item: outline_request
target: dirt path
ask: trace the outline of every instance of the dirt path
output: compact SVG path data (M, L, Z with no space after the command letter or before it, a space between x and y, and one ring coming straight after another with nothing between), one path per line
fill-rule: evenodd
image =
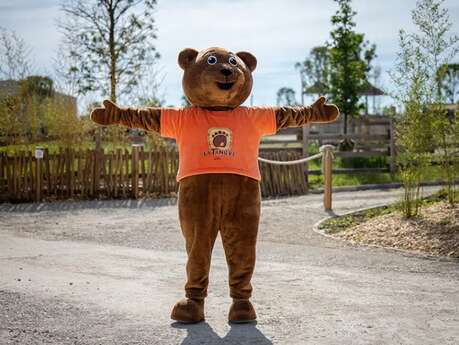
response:
M0 205L0 344L272 344L458 344L459 335L459 261L431 259L380 249L357 247L320 236L312 231L313 224L328 215L322 210L320 194L308 196L264 201L253 300L259 315L258 325L229 326L225 320L229 304L226 265L220 243L217 243L213 258L209 296L206 302L206 323L190 326L172 325L169 316L170 308L183 293L185 255L173 200L147 201L68 202L49 204ZM367 191L335 194L335 210L336 214L395 200L398 192L390 191Z

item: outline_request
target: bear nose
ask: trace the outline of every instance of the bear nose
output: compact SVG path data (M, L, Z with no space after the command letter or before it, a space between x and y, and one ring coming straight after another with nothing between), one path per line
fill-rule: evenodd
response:
M232 70L228 68L223 68L219 71L225 76L230 76L232 74Z

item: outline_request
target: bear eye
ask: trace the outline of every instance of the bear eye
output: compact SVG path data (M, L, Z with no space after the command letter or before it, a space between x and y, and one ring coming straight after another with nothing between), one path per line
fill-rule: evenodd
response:
M234 56L230 56L228 61L231 65L235 66L237 65L237 61L235 57Z
M217 63L217 58L215 56L211 55L207 58L207 62L209 65L213 65Z

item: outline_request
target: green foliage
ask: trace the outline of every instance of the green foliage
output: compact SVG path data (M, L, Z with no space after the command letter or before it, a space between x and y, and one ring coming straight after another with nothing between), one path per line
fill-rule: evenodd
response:
M20 138L24 137L25 133L25 129L24 122L19 115L22 108L21 103L18 97L8 96L0 99L0 135L2 144L16 143L20 141Z
M436 151L443 174L444 179L447 183L448 199L449 203L453 204L458 201L455 197L455 191L457 187L455 184L459 177L459 160L457 143L459 143L459 117L457 113L453 113L451 117L448 116L448 112L446 111L441 103L432 104L431 110L434 116L432 127L433 127L433 137L435 142L438 147Z
M303 86L306 88L302 91L308 94L326 95L329 93L330 79L330 57L329 48L326 46L319 46L311 49L309 57L301 63L297 63L295 67L300 70Z
M367 158L361 157L344 157L340 158L341 163L340 165L344 168L352 168L356 169L361 168L383 168L387 167L387 161L386 157L371 157Z
M456 103L456 96L459 92L459 63L454 63L450 64L443 64L437 72L437 76L439 84L440 91L442 96L446 101L448 103L452 104Z
M359 104L359 96L364 89L368 78L368 74L371 68L370 64L375 56L375 45L369 45L368 41L364 41L364 35L354 32L355 22L352 20L356 13L351 7L351 0L333 0L338 4L339 8L335 15L331 19L334 29L331 33L331 43L329 49L329 56L331 68L330 75L330 90L331 100L339 107L344 118L344 134L347 134L347 120L349 116L357 116L363 105Z
M75 100L73 98L54 92L53 84L53 80L47 77L37 76L31 76L23 80L18 81L19 85L19 90L17 94L0 99L0 136L4 144L22 144L27 145L46 140L59 140L62 145L67 147L87 140L87 135L85 121L77 117Z
M441 8L442 1L428 0L419 0L412 12L412 19L417 28L417 33L408 33L401 29L399 36L400 50L398 54L395 69L391 72L391 76L396 86L393 96L402 104L404 111L399 115L394 117L397 146L399 150L398 161L401 176L405 189L403 204L404 215L408 217L416 215L419 207L419 190L421 181L426 178L425 172L433 153L439 148L442 168L451 193L450 202L454 202L454 165L449 163L455 159L452 155L452 144L458 142L458 130L457 120L448 118L444 104L445 98L439 81L444 80L445 66L457 56L459 39L455 36L450 36L448 32L451 26L447 10Z
M37 96L43 98L48 97L52 97L54 94L54 90L53 81L51 78L42 76L29 76L24 79L19 81L21 89L21 97L25 98L29 96Z
M280 106L293 106L298 105L298 104L295 97L295 92L292 88L283 87L278 90L277 95L277 105Z
M332 234L340 232L346 229L363 223L373 218L384 215L392 213L397 211L398 207L396 204L388 205L389 206L378 207L346 215L338 217L334 217L326 220L320 224L320 229L326 229L328 234Z
M145 107L160 107L163 105L163 101L157 98L157 97L151 96L153 97L140 97L138 100L139 105Z

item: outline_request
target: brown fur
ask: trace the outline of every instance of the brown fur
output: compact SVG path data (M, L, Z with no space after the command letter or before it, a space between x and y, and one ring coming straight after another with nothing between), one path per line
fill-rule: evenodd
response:
M219 230L220 232L229 268L230 297L240 299L247 299L251 297L252 287L250 282L255 262L255 249L260 212L260 187L258 181L248 177L231 174L203 174L185 178L181 180L179 188L179 218L183 234L186 240L186 247L189 259L187 265L187 282L185 287L186 297L199 299L207 296L208 277L213 246Z
M221 48L214 47L198 52L192 49L186 49L179 54L179 64L184 70L182 82L184 92L189 101L194 105L206 108L235 108L244 102L250 94L252 87L252 72L256 66L256 60L254 56L247 52L233 53ZM228 90L223 90L218 87L218 82L235 84ZM213 65L209 65L207 61L210 56L214 56L218 62ZM237 66L233 66L229 61L230 57L235 57L237 62ZM226 75L222 74L223 69L228 70L232 74Z
M338 108L334 105L325 103L325 97L321 97L310 106L302 107L279 107L275 109L276 117L277 129L292 127L300 127L309 123L327 123L336 121L339 114Z
M230 322L237 323L241 323L250 322L256 320L256 313L250 301L245 299L241 300L237 299L234 299L229 311L228 318Z
M187 282L185 286L186 299L178 301L172 310L171 319L183 322L198 322L204 320L204 299L207 295L211 257L216 235L220 232L229 269L230 296L234 299L228 317L231 322L246 322L255 320L256 316L255 310L249 300L252 292L251 279L255 264L255 251L260 212L260 189L259 182L248 177L232 174L200 174L181 179L179 186L179 217L188 256L187 271ZM179 54L178 63L184 69L183 88L186 96L193 105L205 108L223 111L237 107L249 97L252 87L252 73L257 63L256 58L248 52L232 53L224 49L213 47L200 52L189 48L185 49ZM109 101L104 101L104 108L96 108L91 115L92 120L102 125L119 124L138 129L160 132L161 108L136 109L132 108L121 108ZM311 122L333 122L340 114L336 106L325 103L325 98L321 97L312 106L302 107L281 107L275 108L277 128L299 127ZM228 89L222 89L218 83L232 83ZM208 56L214 56L216 60L214 64L208 64ZM234 67L229 61L232 56L237 63Z

